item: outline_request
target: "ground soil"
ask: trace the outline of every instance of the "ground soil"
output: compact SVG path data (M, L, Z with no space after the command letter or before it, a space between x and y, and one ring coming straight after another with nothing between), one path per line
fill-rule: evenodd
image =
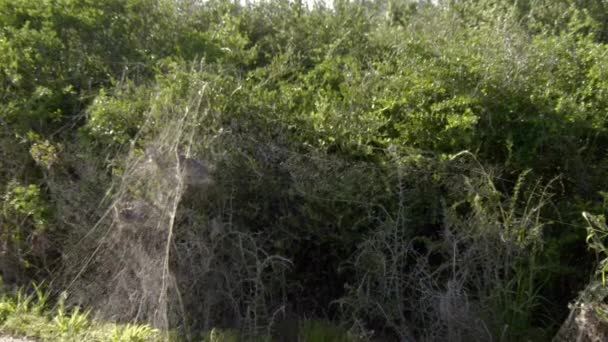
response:
M35 342L34 340L22 338L13 337L4 335L0 335L0 342Z

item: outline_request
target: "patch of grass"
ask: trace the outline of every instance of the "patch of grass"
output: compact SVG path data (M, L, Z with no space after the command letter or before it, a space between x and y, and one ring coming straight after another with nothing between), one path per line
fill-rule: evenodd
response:
M121 324L102 322L92 318L88 309L83 311L80 307L66 308L65 302L67 295L63 294L55 307L49 307L49 294L41 286L34 286L34 293L28 294L22 289L11 295L4 292L0 297L0 332L12 335L28 337L46 341L79 341L104 342L108 341L115 342L149 342L171 340L170 336L146 325Z
M349 336L348 332L336 326L329 322L314 320L308 320L302 322L299 328L298 338L296 342L353 342L357 340ZM276 336L272 338L267 335L265 336L249 337L245 339L236 331L228 329L229 330L212 329L210 332L204 335L202 340L205 342L238 342L244 340L255 342L265 342L282 341L287 340L285 336Z
M34 286L31 294L21 289L12 294L5 291L0 291L0 333L37 339L43 341L53 341L130 342L176 341L180 339L175 335L157 330L148 325L134 324L121 324L98 321L91 316L91 311L76 307L70 308L66 307L67 293L62 293L54 306L49 305L49 292L45 290L43 286ZM299 341L306 342L345 342L352 341L347 332L328 322L310 320L302 323L299 333ZM238 331L230 330L213 329L202 337L202 341L209 342L237 342L243 340ZM267 336L258 336L254 341L265 342L272 342L271 338Z
M307 342L349 342L354 340L348 336L347 332L330 323L321 321L306 321L303 325L300 332L300 340Z

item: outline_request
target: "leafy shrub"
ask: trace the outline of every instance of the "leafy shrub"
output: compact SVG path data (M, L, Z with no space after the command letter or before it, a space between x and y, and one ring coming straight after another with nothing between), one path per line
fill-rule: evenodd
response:
M593 259L585 250L580 211L605 211L607 126L606 7L602 1L523 1L359 2L337 1L330 7L282 0L243 6L232 1L88 0L0 1L0 171L2 252L0 262L5 280L12 285L51 276L54 285L70 287L72 295L107 317L148 322L158 327L202 331L224 327L241 337L265 333L277 314L337 320L350 325L352 338L414 338L425 339L546 338L567 312L566 304L585 280ZM68 310L61 315L61 326L89 321ZM313 325L310 334L320 338L327 330ZM188 166L197 165L200 178L189 176Z
M8 189L2 199L2 216L0 216L2 241L2 249L3 257L2 272L4 279L10 282L18 281L26 274L35 275L41 265L38 261L45 258L49 250L49 235L52 234L51 227L51 210L38 185L33 184L22 186L15 182L8 185Z

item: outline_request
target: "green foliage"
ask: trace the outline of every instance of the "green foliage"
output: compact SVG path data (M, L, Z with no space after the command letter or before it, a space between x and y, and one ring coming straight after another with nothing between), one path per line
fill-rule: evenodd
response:
M110 341L115 342L143 342L152 340L158 333L152 328L148 326L144 325L136 325L128 324L124 326L116 326L112 334Z
M602 280L602 284L606 287L606 274L608 271L608 250L605 245L605 241L608 234L608 227L606 223L604 215L594 216L586 212L583 212L583 216L588 223L587 230L587 236L586 240L589 247L595 251L601 259L598 268Z
M608 125L608 9L604 0L440 1L440 5L410 1L336 1L332 8L279 0L244 6L232 1L107 0L0 0L0 263L3 276L11 284L46 278L70 284L72 275L56 274L67 260L87 260L103 239L96 224L113 215L104 209L118 190L108 184L128 175L131 159L152 163L149 150L171 119L189 111L194 132L187 154L212 165L213 187L187 193L175 215L180 249L167 263L182 275L199 263L191 249L209 236L203 228L211 222L226 222L231 240L213 241L213 248L227 250L235 236L252 236L250 243L269 255L288 258L294 266L265 290L275 302L293 302L303 316L338 318L335 301L354 308L346 319L355 335L375 331L381 335L419 338L430 329L414 322L441 322L435 333L459 331L430 307L418 312L404 306L414 270L429 272L429 292L469 299L494 317L472 333L517 339L551 332L592 264L580 232L580 211L601 212L606 210ZM0 317L13 328L28 324L45 327L35 333L80 336L93 327L88 313L59 307L50 326L26 297L0 302ZM216 319L191 328L207 331L215 326L240 329L252 315L238 296L226 295L216 300L230 302ZM181 282L185 298L197 299L212 285L222 289L227 281L206 273ZM113 340L144 340L157 333L147 326L120 326L104 337ZM304 340L340 340L344 335L323 324L311 323L302 332ZM178 304L185 331L201 310L196 303ZM213 261L224 266L255 257L224 254ZM602 230L589 230L588 242L602 253ZM157 197L134 182L128 190L148 200ZM247 295L252 280L232 269ZM462 264L450 265L450 257L462 258ZM453 252L465 245L470 255ZM454 244L447 232L464 240ZM228 329L224 339L236 339ZM448 271L462 271L463 279ZM408 247L390 245L408 241Z
M39 186L32 184L26 187L15 184L9 185L9 191L5 194L4 199L6 206L3 211L5 217L14 216L13 222L24 222L31 219L33 227L42 230L46 228L48 213L47 205L42 197Z
M57 310L56 315L53 319L53 323L60 334L67 335L72 335L74 336L82 333L87 327L89 323L88 318L90 312L88 311L81 313L79 307L74 308L70 314L66 313L65 304L65 295L62 295L57 306Z
M49 300L51 294L42 286L34 286L34 293L28 294L21 288L14 294L3 292L0 298L0 332L5 333L22 335L46 341L74 341L78 340L97 341L130 342L159 341L165 340L158 331L148 326L128 324L124 325L103 323L90 319L88 311L82 313L77 306L68 314L65 306L66 294L61 295L55 309L51 308Z
M92 141L105 147L127 144L134 138L144 121L144 112L147 108L149 99L149 91L145 88L127 84L123 87L117 87L114 95L108 95L102 88L87 110L89 119L83 130Z
M2 266L2 271L5 276L13 281L20 278L25 271L31 275L36 274L40 265L39 260L45 256L47 236L52 233L52 210L39 186L34 184L23 186L14 181L8 184L6 193L2 198L2 211L0 216L2 244L6 262Z

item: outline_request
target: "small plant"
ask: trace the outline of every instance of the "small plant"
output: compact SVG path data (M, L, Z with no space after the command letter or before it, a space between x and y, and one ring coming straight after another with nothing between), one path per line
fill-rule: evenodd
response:
M600 215L596 216L592 215L587 212L583 212L582 215L587 222L587 234L586 241L589 247L597 253L602 258L599 263L598 270L602 280L602 285L607 286L606 274L608 273L608 248L604 242L608 236L608 227L604 216Z
M54 145L47 140L42 140L39 135L32 132L28 134L29 141L31 139L32 143L30 150L30 154L31 156L37 164L46 170L51 170L58 162L58 151L60 147Z
M4 196L0 197L0 258L4 261L0 263L0 271L5 275L7 282L19 285L25 284L28 277L43 269L44 263L49 246L48 235L51 230L51 209L40 186L36 184L23 185L16 181L12 181L7 185Z
M168 334L164 336L157 330L147 325L106 323L91 319L90 310L82 310L79 306L71 310L66 309L67 294L65 292L61 294L54 310L49 309L49 296L50 292L46 290L46 286L33 284L33 293L27 294L23 288L18 290L13 296L7 293L0 295L0 332L30 337L46 341L80 341L103 342L109 341L116 342L144 342L172 340L172 335Z
M89 318L90 311L81 312L79 307L74 308L71 313L68 314L65 308L65 301L67 296L64 292L61 296L55 316L53 321L61 334L72 336L76 336L86 329L89 324Z
M144 342L152 340L158 333L157 331L149 326L145 325L134 325L128 324L122 327L118 326L115 327L112 334L111 339L112 342Z
M34 283L33 285L35 297L36 297L32 304L32 312L39 315L43 314L44 310L46 310L47 306L49 300L50 292L46 290L44 284L39 285Z
M1 296L3 297L0 297L0 322L4 322L9 316L15 313L17 308L15 302L9 298L5 296Z
M45 290L43 285L34 285L34 291L28 295L24 288L19 288L13 296L5 292L0 298L0 323L1 321L0 331L31 336L47 337L51 329L45 314L46 309L49 297L49 292Z
M80 307L76 307L71 313L66 315L64 311L58 309L57 315L54 319L54 321L59 330L62 334L71 335L77 335L86 329L89 324L88 318L90 311L80 312Z
M18 313L25 313L30 311L30 308L32 303L34 299L34 295L26 295L22 287L18 290L17 291L15 300L15 311Z

